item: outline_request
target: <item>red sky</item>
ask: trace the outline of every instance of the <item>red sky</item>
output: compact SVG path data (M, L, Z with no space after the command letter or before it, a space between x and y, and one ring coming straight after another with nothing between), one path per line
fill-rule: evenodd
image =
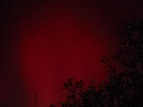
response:
M40 8L38 12L33 10L33 14L26 17L30 17L25 20L23 19L20 26L20 32L19 34L21 37L19 44L19 52L21 68L22 75L25 80L25 86L28 87L27 90L28 92L34 94L31 92L33 89L37 90L40 106L40 107L44 107L46 103L58 101L64 98L62 94L61 95L61 90L63 82L69 77L73 77L78 80L82 79L83 80L88 81L95 80L97 83L103 80L105 75L104 70L104 65L101 64L100 60L103 55L107 55L108 51L111 50L111 43L110 45L111 40L109 34L100 20L96 12L94 16L95 21L93 22L89 20L85 19L86 18L85 14L78 15L78 12L70 7L56 5L54 8L52 7L45 8L45 7ZM29 98L31 104L31 95ZM33 16L38 15L35 17Z
M122 19L127 19L130 15L134 14L141 17L141 3L132 1L128 2L113 2L113 0L106 2L103 0L95 0L97 1L89 0L88 2L82 1L74 1L70 2L60 1L56 1L38 2L38 0L34 2L27 2L19 3L15 2L11 5L9 2L7 5L3 5L2 9L2 13L3 17L1 18L3 35L1 44L1 54L2 58L1 65L2 63L1 71L3 71L1 74L1 82L2 86L1 91L5 97L0 99L3 99L0 106L4 106L9 101L12 106L20 105L24 102L26 107L35 107L35 99L33 89L37 90L38 97L38 101L39 107L44 107L51 102L56 102L60 100L64 99L61 89L64 81L69 77L73 77L77 80L83 79L87 85L90 81L95 80L97 84L101 82L105 79L105 69L104 65L100 62L101 56L108 56L111 50L117 48L115 44L118 42L118 37L115 35L120 23ZM18 105L17 101L20 102Z

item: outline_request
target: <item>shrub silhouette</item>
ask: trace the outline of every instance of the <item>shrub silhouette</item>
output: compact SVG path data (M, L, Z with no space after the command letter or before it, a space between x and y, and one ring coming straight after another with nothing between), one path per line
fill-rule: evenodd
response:
M71 78L67 79L67 80L64 84L64 88L63 88L66 92L66 99L65 101L60 103L59 106L64 107L142 107L143 105L143 20L134 18L131 18L131 19L123 23L123 25L121 28L121 35L124 39L121 43L118 52L117 52L111 57L103 57L101 61L104 63L107 69L107 77L105 81L97 87L97 86L92 85L87 88L83 88L84 82L82 81L75 81ZM50 105L50 107L57 107L54 105Z

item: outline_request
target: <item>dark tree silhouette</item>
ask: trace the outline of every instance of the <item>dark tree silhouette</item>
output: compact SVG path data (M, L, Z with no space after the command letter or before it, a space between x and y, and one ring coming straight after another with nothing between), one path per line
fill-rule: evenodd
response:
M67 80L64 84L64 88L63 88L66 92L66 99L65 101L60 103L59 106L64 107L142 107L143 105L143 20L134 18L132 18L128 21L124 22L122 27L121 28L121 35L124 39L121 43L118 52L117 52L111 57L104 57L102 58L102 62L106 65L107 69L107 77L105 81L99 86L97 87L93 85L92 85L87 88L83 88L84 82L82 81L75 81L71 78ZM55 105L51 105L50 107L55 107Z
M122 36L124 39L120 46L120 48L118 52L116 54L109 58L104 58L103 61L106 65L108 69L108 74L106 90L109 96L109 102L111 107L138 107L143 106L143 91L142 93L143 87L143 20L134 18L132 18L122 26Z

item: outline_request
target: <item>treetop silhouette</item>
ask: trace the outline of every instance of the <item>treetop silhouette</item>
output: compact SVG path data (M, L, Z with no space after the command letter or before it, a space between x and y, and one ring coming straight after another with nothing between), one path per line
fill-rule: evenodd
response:
M60 103L59 106L64 107L139 107L143 106L143 54L143 20L135 18L131 18L129 21L124 22L121 28L121 35L124 39L120 44L119 50L113 56L109 57L103 57L101 61L104 63L107 69L107 77L104 82L97 87L97 86L92 85L87 88L84 88L84 81L75 81L71 78L67 79L67 80L64 84L64 88L63 88L66 92L66 99L65 101ZM50 105L50 107L55 107L55 105Z

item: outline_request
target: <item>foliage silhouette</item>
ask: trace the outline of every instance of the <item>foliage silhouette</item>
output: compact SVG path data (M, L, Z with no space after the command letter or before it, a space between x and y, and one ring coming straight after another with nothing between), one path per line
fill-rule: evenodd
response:
M108 68L108 76L107 83L108 81L107 87L110 88L105 90L108 90L108 93L112 94L112 100L110 102L110 106L113 107L138 107L143 106L143 91L142 93L143 87L143 20L134 18L132 18L122 26L122 36L124 36L125 37L122 43L121 43L119 51L113 56L109 58L104 58L103 61L107 66ZM110 96L111 98L111 95L109 95Z
M134 18L131 18L131 19L123 23L123 25L121 28L121 37L125 38L123 39L120 45L119 51L115 53L112 57L103 57L101 61L104 63L107 69L107 77L105 81L97 87L97 86L92 85L87 88L83 88L84 82L82 81L75 81L71 78L68 79L64 84L64 88L63 88L66 92L66 99L65 101L60 103L59 106L64 107L142 107L143 105L143 20ZM50 105L50 107L56 107L56 105Z

